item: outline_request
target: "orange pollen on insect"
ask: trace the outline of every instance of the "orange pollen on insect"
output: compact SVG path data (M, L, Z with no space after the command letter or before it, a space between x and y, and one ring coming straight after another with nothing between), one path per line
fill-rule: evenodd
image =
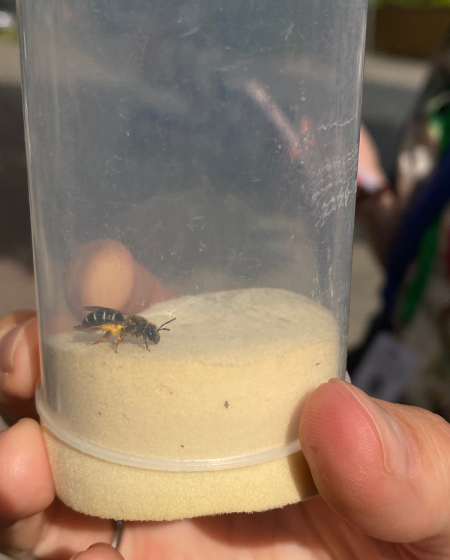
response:
M108 324L104 324L99 326L100 331L107 331L111 333L112 335L117 336L120 332L122 330L122 326L120 325L115 325L110 323Z

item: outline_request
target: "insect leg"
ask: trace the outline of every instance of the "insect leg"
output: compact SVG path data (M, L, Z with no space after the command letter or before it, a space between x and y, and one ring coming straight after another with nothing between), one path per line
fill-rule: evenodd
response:
M150 348L149 348L147 339L144 335L144 341L147 349L150 353Z
M122 341L124 337L123 334L123 328L118 335L115 343L115 351L117 354L118 350L118 346Z
M101 343L105 341L110 337L112 333L108 331L103 335L103 336L94 342L87 344L94 345Z

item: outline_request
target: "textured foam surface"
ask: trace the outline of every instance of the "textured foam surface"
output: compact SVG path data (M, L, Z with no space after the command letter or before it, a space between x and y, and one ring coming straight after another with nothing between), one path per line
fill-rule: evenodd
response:
M45 346L45 387L46 409L54 422L78 437L102 447L131 455L171 460L214 459L253 454L281 447L297 439L300 413L307 396L321 383L339 374L339 339L337 326L330 312L304 296L282 290L268 289L249 289L189 296L160 303L144 314L158 325L176 316L170 332L162 332L160 343L147 353L140 340L128 340L122 343L116 355L110 342L95 346L85 344L97 336L78 332L64 333L50 337ZM301 454L253 466L212 472L161 472L122 466L88 456L51 437L48 442L59 497L76 509L99 516L132 519L171 519L231 511L257 511L294 502L311 494L310 478Z
M132 520L170 520L225 513L262 511L287 505L314 496L317 492L302 452L298 452L288 457L252 466L221 471L180 473L145 470L109 463L84 454L60 441L44 427L44 434L48 449L58 495L67 505L82 513L106 518Z

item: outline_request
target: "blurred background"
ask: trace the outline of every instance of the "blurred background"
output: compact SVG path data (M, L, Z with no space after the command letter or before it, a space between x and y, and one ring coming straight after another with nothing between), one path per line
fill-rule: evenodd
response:
M362 116L362 120L373 139L375 150L379 152L380 172L385 174L381 187L394 190L400 150L407 128L406 124L417 109L418 103L432 73L434 57L444 43L450 24L450 0L378 0L369 4ZM33 271L21 91L20 63L14 0L0 0L0 316L15 309L35 307ZM366 340L372 320L383 306L381 295L386 279L386 274L371 237L363 216L357 220L354 243L349 339L349 349L356 349ZM429 326L425 321L409 338L396 332L396 339L407 338L413 352L421 353L429 332ZM402 392L417 370L413 368L396 392L390 393L393 400L401 398L407 402ZM369 180L369 189L361 188L368 198L378 191ZM369 167L374 155L369 143ZM373 384L372 393L377 395L377 388ZM426 359L437 355L435 349ZM450 287L445 284L444 288L450 295Z
M24 136L20 82L20 60L13 0L0 0L0 315L19 308L29 308L35 306L32 270L32 259ZM431 42L427 52L421 39L417 45L405 35L403 51L396 48L403 43L398 40L398 31L393 29L393 52L378 49L376 45L389 45L389 31L385 23L376 26L376 15L392 10L397 15L397 9L371 6L368 29L368 52L366 56L363 110L363 120L373 135L380 152L383 166L388 172L393 170L402 125L412 109L418 92L424 83L427 70L427 57L439 42L434 34L428 34ZM363 335L368 319L378 307L378 293L383 274L360 232L355 238L354 272L350 333L350 345L355 344ZM418 51L423 58L404 57L409 54L416 55ZM395 15L394 25L401 20L401 16ZM406 52L409 44L413 52ZM450 8L447 13L450 25Z

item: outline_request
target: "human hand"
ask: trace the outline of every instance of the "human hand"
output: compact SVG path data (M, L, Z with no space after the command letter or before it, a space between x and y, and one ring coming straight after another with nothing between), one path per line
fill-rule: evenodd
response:
M172 522L126 522L119 552L128 560L187 558L242 559L246 558L349 559L446 559L450 557L450 477L450 427L444 420L424 410L381 402L375 403L356 388L336 380L320 386L308 400L301 419L300 441L321 496L299 504L258 514L234 514ZM20 559L35 557L51 560L67 559L83 549L77 560L120 560L121 554L105 544L86 549L94 543L111 543L113 522L83 515L69 509L56 498L49 464L40 428L36 421L23 416L32 415L34 388L39 375L36 319L29 312L20 312L0 319L0 405L2 413L23 418L0 435L0 551Z
M79 246L67 268L64 280L64 285L67 305L73 315L77 320L81 320L85 317L86 313L83 307L87 305L94 305L115 308L128 313L138 313L159 302L176 297L175 293L161 282L145 267L140 263L134 260L128 249L120 242L110 239L98 239Z

